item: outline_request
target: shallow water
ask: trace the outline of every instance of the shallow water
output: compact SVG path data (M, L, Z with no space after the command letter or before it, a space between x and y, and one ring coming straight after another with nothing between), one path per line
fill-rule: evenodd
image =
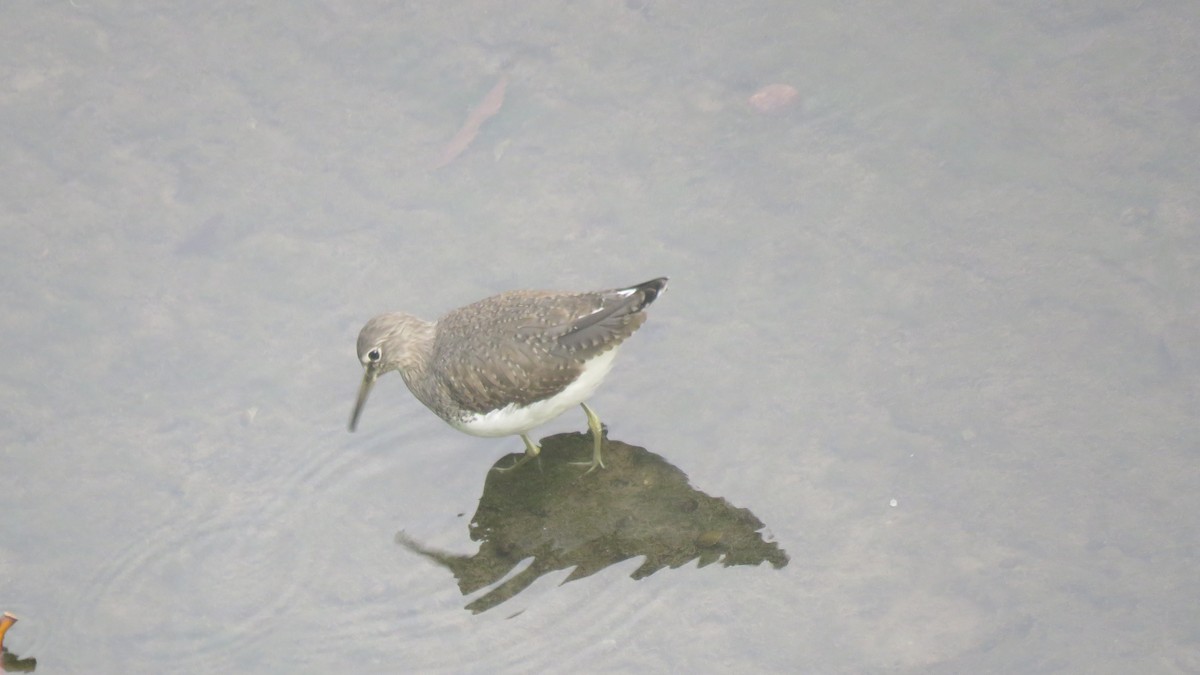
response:
M0 224L1 351L0 394L0 609L21 616L4 645L46 672L371 671L1192 672L1200 669L1198 442L1200 438L1200 169L1200 19L1187 3L1054 9L1037 3L994 3L948 11L943 5L667 3L205 5L193 8L105 3L5 3L0 14ZM353 339L368 316L394 309L430 316L508 288L591 289L626 285L665 274L673 279L591 403L616 440L679 481L657 491L613 471L573 490L543 482L563 469L550 454L497 503L494 463L523 448L519 439L475 439L452 430L414 401L396 375L379 381L357 434L345 431L359 376ZM447 167L428 168L503 74L509 78L502 107ZM747 105L758 88L779 81L797 87L801 102L772 116ZM602 517L599 536L550 517L583 504ZM567 413L536 436L584 431L583 416Z

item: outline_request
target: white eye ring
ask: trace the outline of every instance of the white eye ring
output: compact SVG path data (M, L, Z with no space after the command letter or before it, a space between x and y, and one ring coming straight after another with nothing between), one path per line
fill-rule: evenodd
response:
M378 362L381 358L381 350L377 347L369 351L367 355L368 360L372 362Z

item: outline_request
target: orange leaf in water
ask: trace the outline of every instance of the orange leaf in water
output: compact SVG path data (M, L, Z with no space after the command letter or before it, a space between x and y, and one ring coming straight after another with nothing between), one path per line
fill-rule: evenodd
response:
M437 159L432 165L432 169L439 169L449 164L468 148L478 134L483 123L498 112L503 104L508 78L506 74L501 76L499 80L478 105L470 113L460 129L445 146Z
M748 100L749 105L758 112L768 114L781 112L797 104L800 98L798 90L793 86L785 84L772 84L763 87L754 93Z

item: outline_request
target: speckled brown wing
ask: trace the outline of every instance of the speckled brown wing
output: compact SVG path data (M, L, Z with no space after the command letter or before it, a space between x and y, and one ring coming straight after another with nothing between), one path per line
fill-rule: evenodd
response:
M514 403L525 405L554 396L578 377L584 362L619 344L637 330L646 318L642 309L657 296L666 280L658 280L626 289L581 294L522 291L504 293L452 312L438 322L438 339L431 361L452 399L466 411L484 413Z

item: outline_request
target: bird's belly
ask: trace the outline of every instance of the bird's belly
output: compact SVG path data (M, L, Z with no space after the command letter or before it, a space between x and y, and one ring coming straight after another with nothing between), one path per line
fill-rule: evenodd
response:
M584 363L583 370L578 378L556 395L520 408L513 404L482 414L476 414L461 420L451 420L450 424L461 431L477 436L494 437L521 434L544 424L591 397L611 369L618 348L614 348Z

